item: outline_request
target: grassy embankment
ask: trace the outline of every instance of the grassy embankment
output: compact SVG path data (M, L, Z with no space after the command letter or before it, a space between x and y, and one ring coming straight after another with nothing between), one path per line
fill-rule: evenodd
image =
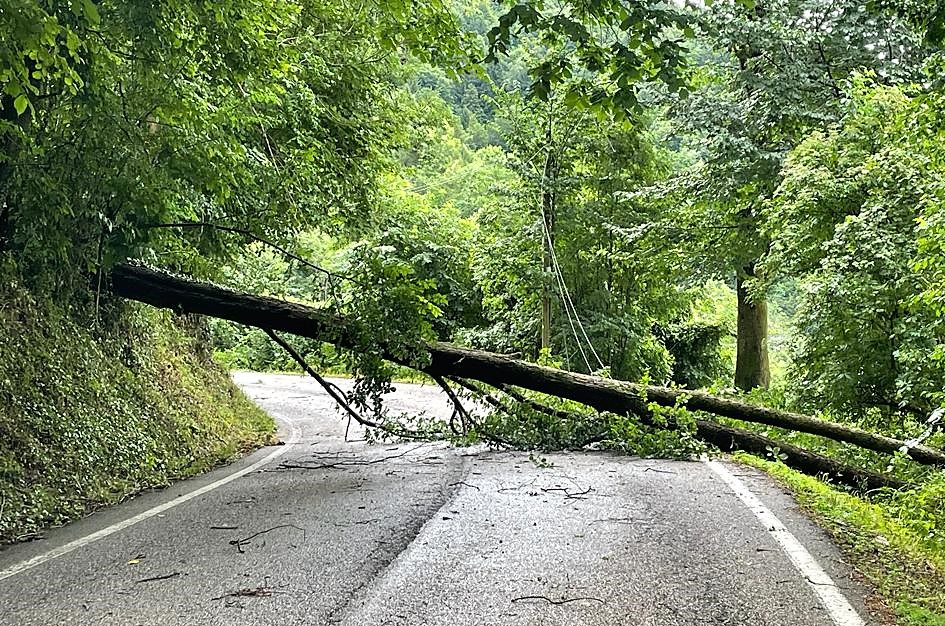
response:
M171 481L203 472L273 440L274 421L243 396L220 367L214 364L202 341L195 339L195 325L168 313L133 305L118 305L121 311L111 310L109 323L83 321L59 304L37 298L8 275L0 279L0 543L28 539L48 527L60 525L146 489L168 485Z

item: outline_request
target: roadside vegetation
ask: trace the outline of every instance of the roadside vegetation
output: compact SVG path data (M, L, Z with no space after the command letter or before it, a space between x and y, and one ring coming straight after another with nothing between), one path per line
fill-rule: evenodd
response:
M0 325L4 329L0 337L0 543L34 539L50 526L58 526L147 489L165 487L175 480L198 474L274 440L274 421L232 385L226 372L212 362L206 343L197 338L206 330L202 320L179 318L134 304L113 303L94 320L26 290L15 268L6 258L0 280Z
M945 562L942 538L935 533L945 492L945 484L940 474L923 488L892 494L884 494L866 500L833 488L814 478L792 470L774 461L763 461L752 455L738 454L738 460L769 472L793 492L803 507L829 531L857 568L887 602L889 608L902 623L932 626L945 623L945 594L941 585L945 572Z
M375 435L440 437L532 450L600 448L650 456L690 457L715 450L699 433L699 420L769 438L751 461L781 478L835 533L904 624L941 624L945 520L941 466L916 464L909 454L923 445L941 451L945 375L945 9L935 1L722 0L694 3L384 0L368 3L297 0L133 5L117 0L62 3L0 1L0 248L8 270L2 297L1 478L0 535L11 540L149 486L204 469L266 440L273 426L244 402L209 358L225 368L345 374L358 379L344 409L376 426ZM900 440L905 448L891 455L812 435L639 398L638 410L618 414L515 388L438 379L457 398L453 424L387 415L379 398L395 378L423 368L435 340L611 380L704 391L754 407L810 415ZM294 357L268 332L214 319L199 323L126 304L110 293L111 277L128 262L314 307L346 323L315 338L289 338ZM792 446L906 485L883 490L798 474ZM463 415L462 399L490 400L499 409L478 423Z

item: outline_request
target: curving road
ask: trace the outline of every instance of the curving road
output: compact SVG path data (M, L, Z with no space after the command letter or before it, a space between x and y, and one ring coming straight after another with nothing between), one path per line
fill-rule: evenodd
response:
M46 539L0 550L0 624L13 626L80 625L400 625L421 626L554 625L663 626L690 625L854 626L882 623L868 611L869 597L827 537L798 511L792 499L759 473L730 463L656 461L597 454L553 454L537 465L525 454L499 453L426 444L371 445L344 441L345 424L321 389L305 377L247 374L235 375L245 391L278 419L286 445L262 450L236 464L160 492L149 493L48 534ZM437 388L400 384L390 403L401 410L449 414L447 402Z

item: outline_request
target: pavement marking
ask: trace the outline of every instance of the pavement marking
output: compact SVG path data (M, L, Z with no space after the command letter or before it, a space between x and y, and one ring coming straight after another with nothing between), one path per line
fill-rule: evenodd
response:
M38 555L0 571L0 581L29 570L48 561L61 557L75 550L128 528L134 525L212 491L259 469L284 454L291 444L297 443L299 439L298 431L292 421L286 420L290 430L287 441L262 459L244 468L193 491L90 534Z
M830 577L810 553L786 527L739 478L732 474L722 463L713 460L703 459L704 463L719 477L725 482L744 504L748 507L763 524L816 594L833 621L838 626L865 626L864 622Z

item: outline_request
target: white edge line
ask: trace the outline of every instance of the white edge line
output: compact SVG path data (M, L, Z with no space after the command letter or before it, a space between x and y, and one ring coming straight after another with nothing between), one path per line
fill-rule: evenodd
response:
M287 421L290 431L288 441L263 458L247 467L228 475L200 488L85 536L38 555L0 571L0 581L29 570L48 561L58 558L87 545L116 533L214 490L257 470L285 453L290 445L298 441L298 431L291 421Z
M864 622L831 578L805 547L741 480L730 472L722 463L713 460L703 459L704 463L716 474L755 515L788 557L794 566L805 578L808 585L817 596L835 624L839 626L865 626Z

